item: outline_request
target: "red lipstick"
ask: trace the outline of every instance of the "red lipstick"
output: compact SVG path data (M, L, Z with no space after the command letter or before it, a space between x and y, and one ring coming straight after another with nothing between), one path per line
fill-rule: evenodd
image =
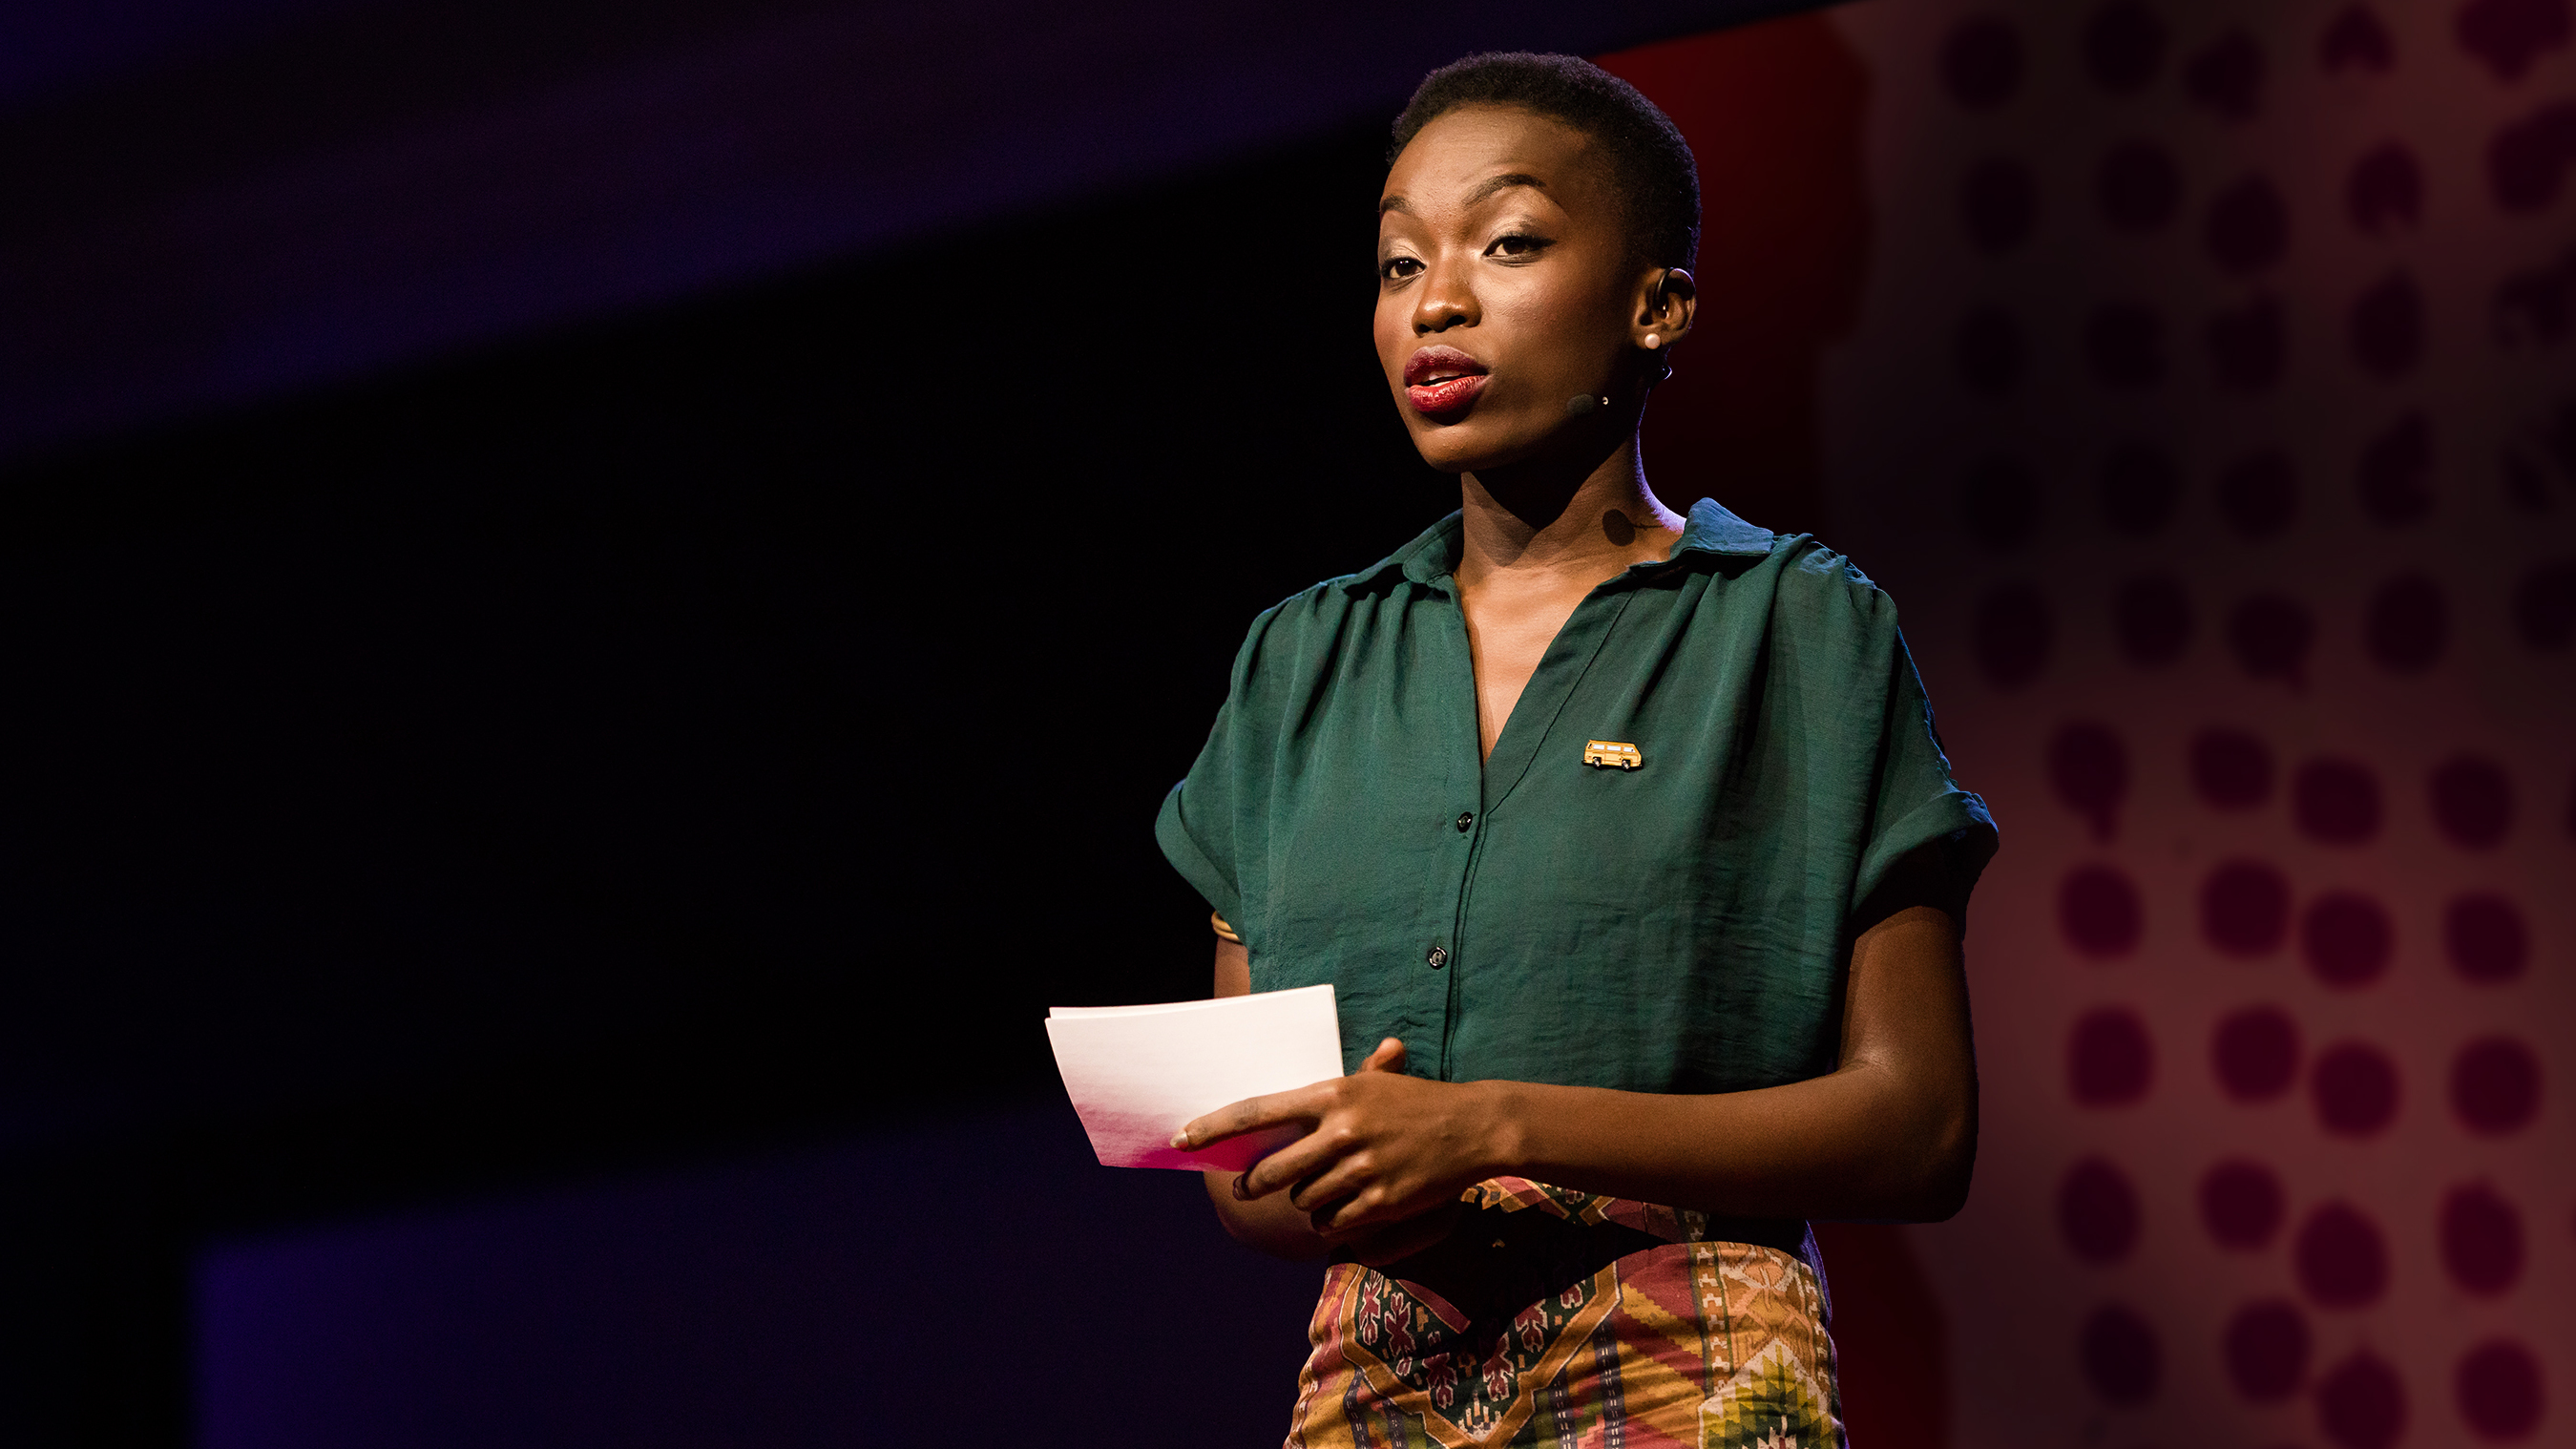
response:
M1446 346L1431 346L1418 350L1407 361L1404 373L1407 397L1416 411L1433 416L1456 414L1470 406L1489 380L1487 366L1460 350Z

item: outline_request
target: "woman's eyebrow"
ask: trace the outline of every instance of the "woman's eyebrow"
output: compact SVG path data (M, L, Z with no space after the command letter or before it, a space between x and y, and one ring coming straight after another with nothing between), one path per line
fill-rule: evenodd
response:
M1503 190L1515 187L1527 187L1544 191L1548 188L1542 179L1527 173L1505 173L1488 179L1480 184L1465 198L1464 205L1472 207ZM1389 195L1381 199L1379 210L1381 216L1394 211L1414 216L1414 210L1403 195Z
M1526 187L1546 191L1546 183L1538 177L1525 173L1505 173L1491 178L1480 184L1467 196L1465 204L1472 207L1503 190L1515 187Z

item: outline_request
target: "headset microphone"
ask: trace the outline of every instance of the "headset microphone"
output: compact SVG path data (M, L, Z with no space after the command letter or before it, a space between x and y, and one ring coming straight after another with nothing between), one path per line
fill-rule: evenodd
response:
M1565 409L1567 416L1577 418L1586 416L1598 409L1607 407L1607 399L1587 393L1576 395L1568 399Z

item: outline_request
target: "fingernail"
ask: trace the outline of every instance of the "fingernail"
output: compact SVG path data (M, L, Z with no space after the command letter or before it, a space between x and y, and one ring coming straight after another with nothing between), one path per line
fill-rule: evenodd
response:
M1239 1174L1234 1180L1232 1185L1234 1194L1239 1201L1250 1201L1250 1195L1247 1189L1248 1172Z
M1178 1131L1173 1134L1168 1145L1174 1149L1187 1150L1190 1146L1187 1131Z

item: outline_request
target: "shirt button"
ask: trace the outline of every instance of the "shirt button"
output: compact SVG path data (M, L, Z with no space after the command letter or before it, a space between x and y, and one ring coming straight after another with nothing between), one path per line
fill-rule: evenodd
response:
M1455 823L1458 831L1464 834L1470 830L1474 822L1475 817L1473 812L1462 812L1457 818Z
M1444 968L1448 958L1448 954L1444 946L1434 945L1429 950L1426 956L1426 963L1431 969L1438 970Z

